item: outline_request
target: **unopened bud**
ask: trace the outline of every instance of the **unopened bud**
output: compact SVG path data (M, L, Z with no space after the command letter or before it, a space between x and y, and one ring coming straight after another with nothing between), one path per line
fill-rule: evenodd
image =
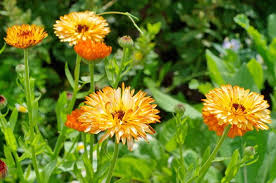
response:
M4 178L7 174L7 167L5 163L1 160L0 161L0 178Z
M124 47L128 48L133 46L133 41L131 37L129 36L122 36L124 37L120 37L118 40L118 44L122 47L124 48Z
M244 155L247 156L254 156L256 153L255 148L252 146L247 146L244 151Z
M24 105L19 104L15 104L16 108L19 112L26 113L28 112L28 110L26 106Z
M178 104L174 107L175 113L184 114L185 112L185 106L184 105L179 103L180 104Z
M0 110L6 107L7 103L7 99L2 95L0 95Z
M25 65L24 64L20 64L16 66L16 72L19 73L23 73L25 70Z

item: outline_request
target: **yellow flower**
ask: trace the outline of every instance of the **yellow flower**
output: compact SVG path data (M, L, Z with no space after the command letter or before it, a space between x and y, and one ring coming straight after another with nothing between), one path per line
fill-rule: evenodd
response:
M16 109L20 112L25 113L29 112L28 111L27 107L23 104L24 105L16 104L15 103Z
M82 12L73 12L67 15L61 16L59 21L58 19L54 25L55 34L59 37L62 42L69 42L69 45L73 45L77 44L78 41L83 40L91 40L94 42L102 42L104 37L110 32L107 21L101 16L97 15L93 12L89 11L86 11Z
M269 127L265 124L271 123L270 112L268 109L269 105L265 99L264 101L264 96L254 92L250 92L250 90L246 90L238 86L224 85L218 88L212 90L206 95L206 99L203 99L204 103L203 104L204 106L202 111L204 122L209 126L209 130L216 131L217 135L221 136L226 126L231 125L231 128L228 134L229 137L233 138L236 136L243 136L247 131L251 131L255 128L258 132L259 129L263 130L267 130Z
M150 104L155 101L150 97L146 96L146 93L141 91L134 95L135 91L130 89L130 87L125 88L124 84L122 84L122 88L114 89L110 87L106 87L101 90L86 97L85 105L71 113L67 118L66 126L81 131L96 134L105 130L105 134L101 137L100 142L104 141L106 139L115 135L117 144L121 141L124 145L127 142L129 150L132 150L133 144L133 139L144 138L147 142L147 133L154 134L155 132L150 124L158 122L160 118L157 114L160 112L156 108L157 104Z
M74 47L74 49L79 56L80 54L80 56L88 61L95 61L99 59L102 59L110 55L111 51L112 51L112 47L106 45L105 43L101 42L96 43L90 40L87 40L83 41L79 41Z
M7 42L6 43L14 47L19 48L27 48L36 45L41 42L44 38L45 38L49 35L44 31L44 28L40 26L34 25L22 24L24 25L15 25L7 29L7 36L3 39Z

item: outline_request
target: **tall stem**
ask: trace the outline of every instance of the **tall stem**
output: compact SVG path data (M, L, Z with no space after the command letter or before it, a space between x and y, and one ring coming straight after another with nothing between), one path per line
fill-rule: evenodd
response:
M90 88L89 92L91 93L94 92L95 88L94 81L94 63L92 62L93 63L89 63L89 67L90 77Z
M89 92L91 93L95 91L94 76L94 64L93 62L89 64L90 78L90 88ZM94 172L93 165L93 153L94 139L94 135L92 134L90 134L90 161L92 168L93 173L92 171L93 174Z
M74 73L74 85L72 98L71 100L68 108L69 110L68 112L70 113L73 109L76 99L76 97L78 90L79 79L80 67L81 58L77 53L76 63Z
M25 79L24 77L25 83L25 92L27 104L28 112L29 123L30 129L30 139L34 139L34 129L36 125L33 119L32 96L33 98L32 93L30 85L29 69L28 56L28 48L24 49L24 55L25 73ZM34 168L38 183L42 182L41 181L38 167L36 158L35 149L35 148L32 144L31 146L32 156L31 155L33 167Z
M228 134L229 130L230 132L231 125L227 125L229 126L225 127L223 134L219 139L213 151L210 155L207 160L200 169L198 175L193 177L186 182L189 183L190 183L198 177L200 178L204 175L211 165L212 162L216 156L217 153L223 142Z
M18 159L19 159L18 155L16 151L14 151L13 154L17 168L19 178L21 182L25 182L23 171L20 163Z
M123 49L123 56L119 67L119 71L117 76L116 79L114 86L114 88L117 88L119 83L121 79L121 73L123 69L123 65L125 62L127 58L128 53L128 49L129 48L125 47Z
M24 80L25 84L25 92L27 105L28 111L29 124L31 133L31 139L33 139L34 135L34 127L32 115L33 109L32 111L31 94L30 79L29 75L29 71L28 54L28 48L24 49L24 58L25 72L25 76Z
M106 181L106 183L110 183L112 176L113 170L115 166L117 158L118 158L119 147L119 143L117 143L115 142L114 152L110 168L109 169L108 175Z
M74 73L74 85L72 98L70 102L68 107L68 111L66 112L71 113L72 111L76 100L76 96L78 91L79 75L80 71L80 66L81 58L78 54L76 58L76 63ZM63 127L61 133L58 138L55 146L53 158L56 158L58 155L61 149L63 141L64 141L67 128L65 127Z

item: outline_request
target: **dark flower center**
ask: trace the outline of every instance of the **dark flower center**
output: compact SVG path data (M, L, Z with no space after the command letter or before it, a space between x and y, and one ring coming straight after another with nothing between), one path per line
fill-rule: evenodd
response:
M233 103L232 106L233 108L234 106L235 110L242 109L240 110L245 111L245 107L243 105L235 103Z
M125 114L123 111L118 111L114 113L112 113L113 118L119 118L117 119L122 120Z
M29 31L24 31L20 33L20 36L28 36L32 33Z
M88 26L84 25L77 25L77 32L80 33L88 31Z

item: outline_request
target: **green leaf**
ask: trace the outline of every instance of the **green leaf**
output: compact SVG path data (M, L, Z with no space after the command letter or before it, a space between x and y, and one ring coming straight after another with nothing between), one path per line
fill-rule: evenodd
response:
M9 127L8 127L4 130L4 134L6 142L8 146L12 151L16 151L17 150L17 146L16 139L13 133L13 130Z
M268 28L267 26L268 30L268 35L269 35L271 39L275 37L276 37L276 14L270 14L268 17Z
M72 76L67 63L65 65L65 74L72 88L74 88L74 80Z
M18 117L18 110L15 108L14 108L11 115L9 119L9 125L12 130L13 131L17 121Z
M211 51L207 50L205 55L206 55L208 71L210 72L210 76L213 82L219 85L225 84L225 80L222 74L227 72L226 67L223 61L212 53Z
M193 119L198 118L202 117L201 116L200 112L199 112L191 106L190 105L177 100L170 96L160 91L154 87L154 83L151 79L147 78L145 78L144 81L146 85L150 90L152 94L159 106L159 107L168 112L174 112L175 109L174 109L176 105L180 104L184 105L185 109L185 114L191 118Z
M259 92L259 90L257 86L255 84L254 80L247 67L245 63L236 73L232 79L231 77L231 81L230 84L233 85L237 85L246 89L250 89L252 91Z
M6 47L6 43L5 42L0 51L0 54L4 51Z
M257 86L260 91L263 87L264 82L263 71L261 64L254 59L252 59L247 63L247 67L250 73L254 80L256 85L257 85Z
M132 157L122 157L117 160L116 166L113 175L119 177L123 177L129 178L130 176L132 180L136 180L140 181L149 182L148 180L152 175L152 173L156 166L156 162L150 159L139 159Z
M44 167L42 173L43 171L42 176L43 174L42 178L43 176L42 182L44 183L48 183L49 180L53 171L55 170L57 162L57 160L53 160L51 161L45 166Z
M65 111L67 103L67 94L68 93L64 92L61 94L60 95L56 104L55 110L57 119L57 126L59 131L61 131L63 128L66 118L67 114L66 116L66 111Z
M236 149L233 154L230 162L227 167L226 171L225 172L225 176L222 180L221 182L223 183L227 183L231 181L236 175L237 174L240 167L240 155L238 149Z
M256 182L261 183L265 183L267 179L269 176L269 171L273 166L273 164L276 160L276 135L274 132L270 132L267 141L267 148L265 151L265 156L262 165L260 166ZM271 175L276 177L276 175L274 171Z

